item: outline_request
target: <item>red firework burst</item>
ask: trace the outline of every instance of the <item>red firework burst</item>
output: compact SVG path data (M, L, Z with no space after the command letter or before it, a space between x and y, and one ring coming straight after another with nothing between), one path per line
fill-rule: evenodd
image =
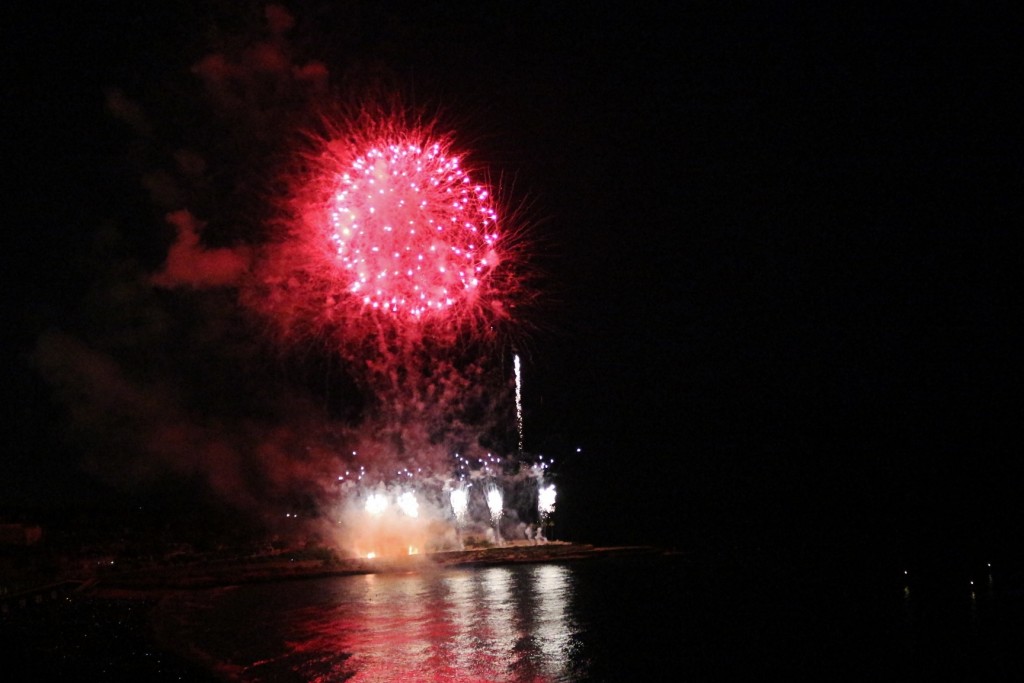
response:
M344 164L333 179L334 189L328 203L326 234L334 249L335 268L347 291L361 305L398 316L416 319L471 306L486 275L498 264L498 216L486 185L475 183L460 165L460 158L441 143L404 136L378 138L365 150L359 150L352 161Z
M294 189L286 238L270 247L258 267L258 286L246 299L291 335L328 337L356 341L370 331L394 330L410 339L429 332L434 339L445 339L441 332L486 331L505 314L521 287L516 272L515 244L520 244L503 225L493 189L465 167L465 156L453 150L450 137L433 134L429 127L399 125L394 118L366 123L365 115L359 124L319 139L316 154L306 158L305 170L290 180Z

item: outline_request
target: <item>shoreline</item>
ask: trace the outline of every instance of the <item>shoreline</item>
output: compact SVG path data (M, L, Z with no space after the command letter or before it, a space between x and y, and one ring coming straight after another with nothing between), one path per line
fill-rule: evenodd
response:
M554 541L537 545L515 545L404 556L371 558L345 558L326 560L295 559L287 557L287 553L273 558L259 558L150 568L106 576L82 585L80 592L98 596L117 597L150 591L211 588L244 584L365 574L429 571L439 568L572 561L600 558L668 554L677 554L673 551L651 546L622 546L602 547L585 544Z

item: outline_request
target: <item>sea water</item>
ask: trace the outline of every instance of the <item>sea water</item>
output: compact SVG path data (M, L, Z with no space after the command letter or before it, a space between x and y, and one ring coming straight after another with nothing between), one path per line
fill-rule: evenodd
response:
M1013 677L1024 671L1024 595L981 585L976 590L909 588L900 581L861 580L857 575L816 577L815 573L752 567L727 569L694 563L680 556L598 558L569 562L462 568L438 568L403 574L373 574L270 583L181 593L165 600L153 618L163 641L231 681L624 681L749 678L779 674L848 679L912 680L936 675Z

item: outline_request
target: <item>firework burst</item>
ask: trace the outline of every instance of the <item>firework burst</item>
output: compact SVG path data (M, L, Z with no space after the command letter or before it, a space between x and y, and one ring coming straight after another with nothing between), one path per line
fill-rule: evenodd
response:
M287 180L292 189L279 239L270 244L259 260L246 302L269 318L284 336L326 339L337 348L353 348L369 340L394 339L450 344L460 338L484 339L493 335L528 289L523 285L521 235L502 208L493 188L455 145L451 135L438 133L434 125L406 123L403 116L362 115L347 123L331 122L322 135L312 136L313 152L303 156L301 167Z

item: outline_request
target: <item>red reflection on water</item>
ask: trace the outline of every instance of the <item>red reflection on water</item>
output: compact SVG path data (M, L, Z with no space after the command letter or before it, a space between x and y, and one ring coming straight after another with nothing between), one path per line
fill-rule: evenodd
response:
M572 589L567 568L558 566L541 565L528 568L497 567L473 571L448 571L431 574L350 576L333 605L307 608L296 615L295 641L289 640L289 658L304 662L296 673L311 681L349 680L358 683L382 681L431 681L457 683L509 681L536 683L571 679L571 655L576 639L575 625L569 622L566 602Z

